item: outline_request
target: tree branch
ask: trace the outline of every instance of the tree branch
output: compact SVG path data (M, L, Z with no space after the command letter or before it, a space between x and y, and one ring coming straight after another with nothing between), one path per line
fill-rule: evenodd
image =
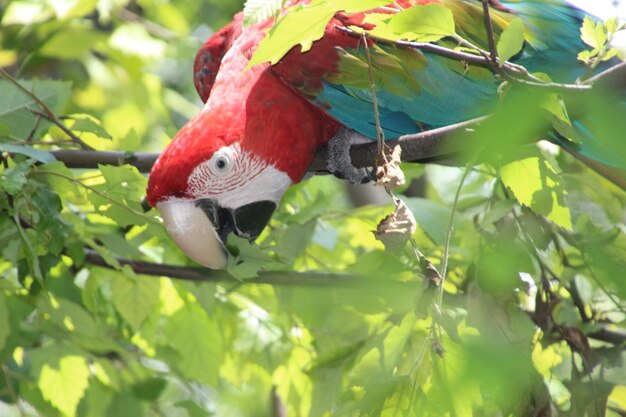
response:
M595 88L604 89L610 91L619 91L623 92L626 91L626 61L624 61L590 78L582 83L586 85L591 85Z
M85 169L97 169L99 164L120 166L128 164L134 166L141 172L145 173L149 173L159 154L155 153L115 151L76 150L70 150L62 149L60 150L53 150L49 152L58 160L64 163L68 168Z
M117 260L121 266L127 265L137 274L160 277L167 277L173 279L186 281L243 284L263 284L285 286L301 286L342 288L347 287L372 287L376 288L380 285L387 287L394 285L403 288L418 286L419 282L407 282L384 280L384 282L379 282L359 276L345 274L331 273L278 271L259 271L259 277L242 281L232 276L225 270L216 270L200 267L180 266L117 258ZM90 249L85 249L85 262L91 265L108 269L116 269L105 261L105 259L96 252Z
M402 148L402 161L419 162L423 163L443 160L475 148L475 142L456 134L470 130L485 118L480 118L453 125L401 137L387 142L391 145L399 144ZM63 162L70 168L88 168L95 169L100 164L118 165L127 164L135 166L141 172L149 172L158 155L151 153L112 151L70 150L55 150L50 152L59 160ZM609 90L626 90L626 61L608 69L586 81L583 85L602 88ZM373 140L368 143L356 144L351 147L351 157L355 167L374 166L377 152L377 145ZM626 177L579 155L574 155L593 170L604 176L621 188L626 190ZM326 173L327 149L323 147L318 150L314 159L309 167L309 171L315 173ZM489 60L477 55L465 54L480 62L484 65L490 65ZM430 48L442 48L436 45L425 44ZM364 137L355 132L355 139ZM456 54L464 54L459 52L447 50Z
M387 280L374 280L359 276L345 274L306 272L266 271L260 271L257 278L242 281L233 277L223 270L215 270L199 267L188 267L117 258L117 260L121 266L128 265L136 274L159 277L168 277L172 279L188 281L241 284L261 284L283 286L335 288L354 288L371 289L377 292L383 291L381 285L386 290L395 289L409 292L411 287L420 286L421 282L407 282ZM587 335L588 337L618 345L626 343L626 331L619 329L611 329L606 326ZM90 249L85 249L85 262L91 265L108 269L116 269L110 265L96 252ZM453 295L447 295L454 303L457 297ZM463 303L466 301L456 300ZM533 318L533 313L529 313Z
M402 147L402 157L403 161L420 162L427 162L444 159L463 151L471 149L472 144L455 135L455 134L468 131L485 118L478 118L466 122L405 136L385 142L391 146L398 144ZM96 169L98 164L117 165L128 164L134 166L141 172L148 173L159 155L152 153L112 151L70 150L54 150L49 152L58 160L64 162L68 168ZM374 166L377 153L377 143L354 131L354 141L367 140L367 143L354 144L351 148L352 161L355 167ZM316 154L314 159L309 167L309 171L315 173L327 173L327 147L321 147Z

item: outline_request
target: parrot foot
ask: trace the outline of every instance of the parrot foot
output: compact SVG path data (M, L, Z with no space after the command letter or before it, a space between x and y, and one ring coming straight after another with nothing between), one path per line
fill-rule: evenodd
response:
M327 165L330 173L338 178L347 180L353 184L362 184L367 183L376 179L376 171L375 167L361 168L356 168L352 163L350 153L351 139L357 133L350 129L345 128L341 128L331 139L328 144L328 150Z

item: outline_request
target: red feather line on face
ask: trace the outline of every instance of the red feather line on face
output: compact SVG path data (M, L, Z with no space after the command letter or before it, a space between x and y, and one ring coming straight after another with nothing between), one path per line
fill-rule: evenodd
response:
M240 187L260 174L267 166L260 158L242 152L241 147L237 142L228 149L232 152L228 152L230 168L227 173L220 173L215 166L213 159L202 163L193 171L188 181L191 194L195 197L211 197L226 192L231 191Z

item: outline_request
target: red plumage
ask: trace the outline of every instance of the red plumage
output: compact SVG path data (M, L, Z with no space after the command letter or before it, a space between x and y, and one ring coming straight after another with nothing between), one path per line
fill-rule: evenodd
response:
M271 22L266 22L241 33L221 62L218 78L207 77L211 94L201 112L184 126L157 161L151 172L148 187L148 201L152 206L171 197L196 198L200 196L191 195L187 180L196 166L210 158L216 150L239 141L243 149L275 166L279 170L288 174L294 183L300 181L317 148L328 141L337 131L340 125L283 83L277 74L271 70L269 64L262 64L245 71L252 54ZM205 44L204 51L220 54L232 38L228 33L237 33L230 24L229 32L220 31ZM237 17L234 22L241 24L241 18ZM207 90L203 87L201 95Z
M364 13L350 14L338 13L327 26L324 36L304 55L298 46L292 49L279 63L272 67L265 63L246 70L250 58L274 19L242 30L242 15L237 15L231 23L211 37L200 49L194 64L194 81L199 94L206 103L202 111L184 126L158 160L151 173L148 188L148 200L152 206L171 197L198 198L189 188L187 180L194 169L209 158L219 149L239 141L243 150L263 159L280 171L288 174L292 182L299 182L319 146L327 143L342 125L308 101L322 86L323 75L336 71L339 58L336 48L356 48L361 40L338 30L336 26L362 25ZM435 2L439 0L401 0L402 7ZM299 4L307 1L296 1L292 4ZM387 12L378 9L373 12Z

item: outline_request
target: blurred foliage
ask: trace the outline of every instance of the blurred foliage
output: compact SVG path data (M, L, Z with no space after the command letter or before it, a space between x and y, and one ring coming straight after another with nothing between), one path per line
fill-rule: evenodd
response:
M626 279L626 193L551 144L519 145L545 121L539 106L566 123L550 122L571 141L562 97L521 95L475 133L485 140L481 164L470 171L460 193L453 225L448 224L463 168L405 165L406 177L424 190L407 187L402 197L419 222L413 239L435 268L441 269L447 235L451 231L448 266L441 304L436 301L439 290L410 247L390 253L370 233L392 206L354 207L339 180L318 176L291 188L256 246L232 239L240 254L229 263L230 279L201 283L137 274L119 258L178 265L193 265L168 237L155 212L142 210L146 178L131 166L101 166L96 170L69 170L46 150L90 146L100 150L159 151L201 104L192 86L191 63L199 44L243 6L240 1L15 0L0 4L0 65L19 78L64 122L83 145L35 112L36 103L4 78L0 85L0 416L278 416L279 402L290 416L618 416L626 414ZM623 156L624 108L601 97L585 97L586 117L609 149ZM267 281L282 273L296 281L307 271L308 285L255 285L258 274ZM515 50L515 32L499 45L505 51ZM89 255L101 256L108 268L92 266Z

